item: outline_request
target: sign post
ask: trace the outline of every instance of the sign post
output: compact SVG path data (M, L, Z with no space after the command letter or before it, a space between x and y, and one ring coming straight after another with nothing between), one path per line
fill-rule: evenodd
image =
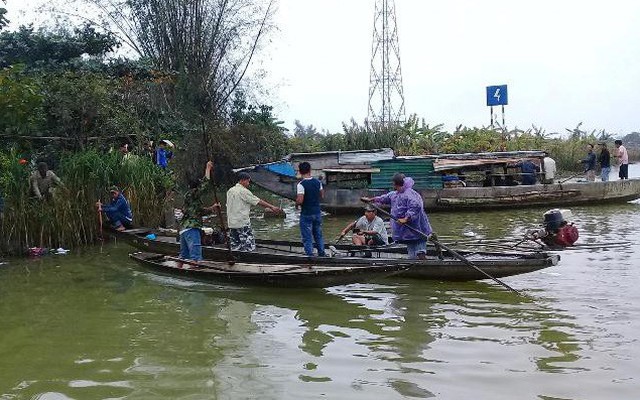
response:
M486 87L486 102L490 109L490 115L491 117L490 126L493 127L495 122L493 110L493 106L497 106L500 105L502 110L502 127L505 128L505 115L504 106L508 104L508 94L507 85L499 85L495 86L490 86Z

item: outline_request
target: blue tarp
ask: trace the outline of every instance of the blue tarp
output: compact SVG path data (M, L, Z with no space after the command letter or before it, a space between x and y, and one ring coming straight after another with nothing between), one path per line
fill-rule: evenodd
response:
M290 163L286 161L264 165L262 167L268 170L277 174L292 177L296 177L296 172L293 167Z

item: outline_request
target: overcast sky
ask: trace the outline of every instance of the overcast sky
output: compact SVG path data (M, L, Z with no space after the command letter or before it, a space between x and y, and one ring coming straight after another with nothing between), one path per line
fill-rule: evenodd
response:
M488 125L490 120L485 98L485 86L508 84L509 104L506 108L507 127L529 128L533 124L549 131L563 131L583 121L586 129L604 129L620 136L640 128L640 1L626 0L593 1L587 0L491 0L395 0L407 114L415 113L431 124L444 123L448 130L459 124L470 126ZM280 0L276 21L279 28L263 57L262 67L269 71L269 102L276 104L276 113L292 128L294 119L333 131L340 131L342 122L353 118L362 123L367 111L371 43L375 0ZM27 9L39 0L8 0L9 17L13 23L28 23L32 16L17 14L16 7Z

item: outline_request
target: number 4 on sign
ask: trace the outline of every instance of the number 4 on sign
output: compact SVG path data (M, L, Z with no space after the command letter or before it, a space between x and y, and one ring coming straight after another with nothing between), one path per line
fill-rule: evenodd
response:
M494 86L490 86L486 87L486 96L487 106L508 105L508 96L507 85L496 85Z

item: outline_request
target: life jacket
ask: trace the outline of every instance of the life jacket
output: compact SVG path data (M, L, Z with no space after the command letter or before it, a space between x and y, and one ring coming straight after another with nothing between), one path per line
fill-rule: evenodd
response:
M560 246L565 247L571 246L579 239L579 234L578 230L575 226L571 224L567 224L567 225L560 227L555 237L555 243Z

